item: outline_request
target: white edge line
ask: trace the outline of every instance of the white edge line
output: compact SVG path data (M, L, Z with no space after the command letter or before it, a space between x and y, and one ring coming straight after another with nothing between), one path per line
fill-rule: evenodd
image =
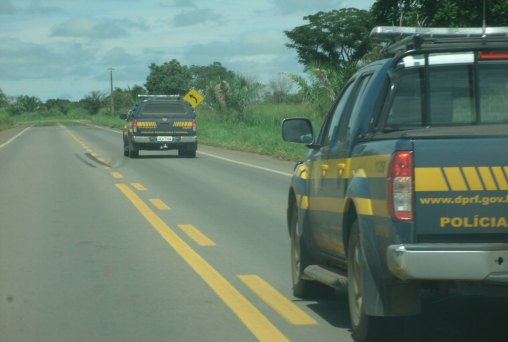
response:
M269 172L273 173L290 177L292 176L292 174L267 168L262 167L252 164L237 161L219 156L217 155L204 152L198 150L197 152L200 154L226 161L240 165L249 167Z
M107 127L100 126L93 124L84 124L86 125L97 128L102 130L111 132L119 134L123 134L124 133L120 130L115 129Z
M0 148L2 148L9 144L10 143L15 139L21 135L26 131L31 128L31 126L24 129L24 130L20 132L16 135L3 144L0 145Z

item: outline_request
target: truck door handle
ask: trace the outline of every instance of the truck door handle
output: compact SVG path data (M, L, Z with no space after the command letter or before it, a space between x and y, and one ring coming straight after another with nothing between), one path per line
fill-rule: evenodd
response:
M338 163L337 166L338 174L339 176L343 176L344 172L346 168L346 164L344 163Z

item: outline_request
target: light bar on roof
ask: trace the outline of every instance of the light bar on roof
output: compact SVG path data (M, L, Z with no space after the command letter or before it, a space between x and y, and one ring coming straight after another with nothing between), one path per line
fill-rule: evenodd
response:
M480 27L476 28L435 28L427 27L379 26L373 28L370 35L373 38L381 40L398 40L410 36L419 35L431 38L433 37L438 38L448 38L471 37L481 37L485 35L491 37L495 36L500 37L508 37L508 27L488 27L484 29Z
M465 53L448 53L430 54L428 57L428 61L429 65L442 65L465 64L470 64L474 62L474 53L470 52ZM402 58L401 63L404 67L410 67L425 66L425 59L424 55L410 55Z
M176 99L180 98L180 95L148 95L138 94L138 98L151 98L168 99Z

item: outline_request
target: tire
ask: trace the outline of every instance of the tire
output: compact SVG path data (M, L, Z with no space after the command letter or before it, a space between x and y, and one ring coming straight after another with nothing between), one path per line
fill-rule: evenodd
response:
M128 146L124 140L123 145L123 155L127 157L129 154L128 150Z
M128 154L129 158L135 158L139 157L139 150L135 149L134 148L133 144L131 140L129 140L128 145Z
M196 156L196 149L182 148L178 150L178 155L181 157L191 158L195 158Z
M392 317L384 317L370 316L365 313L363 300L364 296L363 285L363 269L366 265L366 261L361 248L358 222L356 219L352 227L348 244L348 298L351 324L352 326L352 334L355 341L396 341L394 332L396 320Z
M303 279L303 272L306 267L312 264L312 260L302 237L298 233L298 222L299 222L297 206L295 202L292 208L290 226L291 250L291 260L292 288L294 297L303 298L327 296L334 292L334 289L323 284L310 280Z

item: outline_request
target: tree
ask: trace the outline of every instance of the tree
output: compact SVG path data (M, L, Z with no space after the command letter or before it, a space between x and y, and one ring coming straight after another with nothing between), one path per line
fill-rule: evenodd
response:
M106 96L102 93L98 91L93 91L83 99L80 102L88 112L91 115L96 115L102 107L106 105Z
M414 26L437 27L481 27L483 22L483 1L456 0L377 0L370 9L375 25ZM485 0L486 20L487 26L506 26L508 23L508 1L504 0Z
M191 86L195 87L199 91L204 92L210 83L217 83L223 81L231 81L235 76L234 72L231 71L222 66L220 62L215 62L207 66L197 66L193 65L189 68L192 75L192 82Z
M205 92L208 104L212 106L217 105L218 109L222 115L228 115L229 119L240 121L244 120L247 109L260 100L263 87L263 85L256 80L242 75L235 74L235 76L229 81L224 80L217 82L211 82Z
M124 89L118 88L120 87L115 88L113 93L114 105L115 111L119 113L126 113L134 103L137 99L137 95L144 93L144 89L139 86L135 86L134 89L128 88ZM111 96L107 96L105 99L105 103L111 103ZM111 115L111 110L107 113Z
M286 101L293 87L294 83L290 77L286 74L279 74L277 78L270 80L269 84L270 94L267 96L275 103L282 103Z
M349 78L357 71L358 67L354 65L350 64L337 69L326 64L312 63L305 68L305 71L308 76L309 80L297 75L289 74L289 76L292 80L299 88L299 96L303 102L307 102L314 105L322 115L326 114L330 107Z
M53 112L61 113L65 115L67 115L71 108L72 104L70 100L62 99L48 99L45 103L45 107L48 111Z
M373 26L370 12L353 8L347 8L328 12L319 12L315 14L304 17L304 19L309 21L309 24L297 27L290 31L285 31L286 36L292 41L285 46L296 49L300 62L306 66L312 63L324 64L339 68L349 64L357 64L369 50L370 44L369 33Z
M2 90L1 88L0 91L0 108L5 108L10 105L8 98Z
M161 65L157 65L153 63L149 66L150 72L145 83L145 87L149 94L159 95L157 94L174 95L183 95L190 89L191 81L191 73L188 67L180 64L178 60L174 59Z
M38 111L42 106L41 100L36 97L25 95L21 95L16 97L14 103L11 107L11 112L16 115L23 113L32 113Z
M133 101L137 101L138 97L138 95L146 94L146 89L139 85L135 85L131 88L129 87L124 91L128 93L129 93L130 97Z

